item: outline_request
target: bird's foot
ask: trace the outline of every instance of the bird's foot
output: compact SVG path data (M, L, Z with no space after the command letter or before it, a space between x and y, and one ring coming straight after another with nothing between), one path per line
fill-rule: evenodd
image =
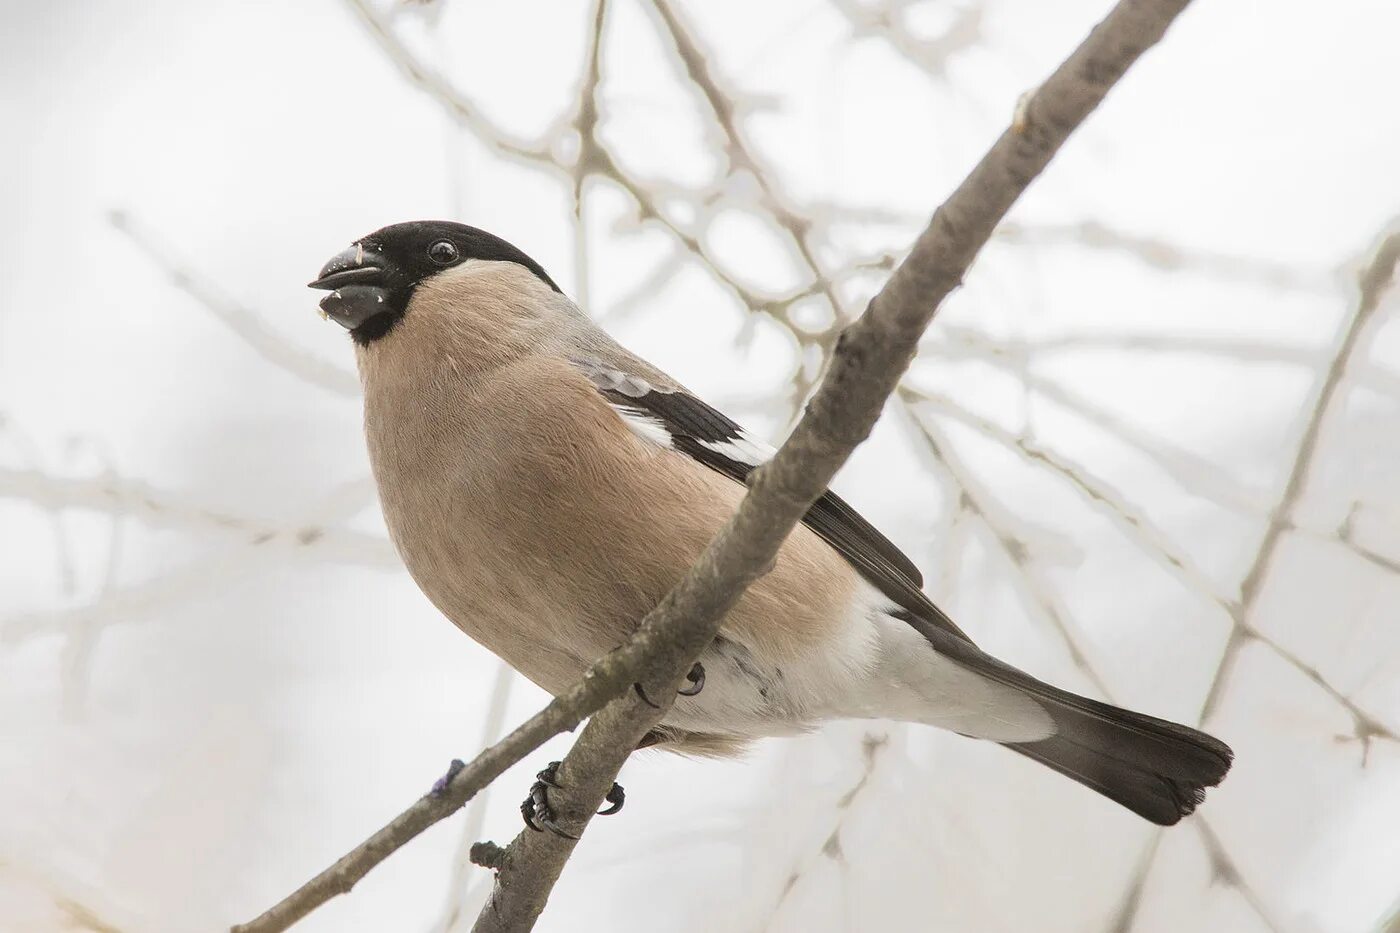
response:
M704 687L705 681L705 670L702 664L697 661L686 675L688 685L678 690L678 696L691 697L698 695ZM660 708L658 704L652 701L647 695L640 682L634 684L634 688L638 696L646 703L654 708Z
M561 787L557 781L557 771L561 762L555 761L536 774L537 779L531 787L529 795L521 804L521 812L525 823L532 829L539 831L548 830L564 838L575 839L579 837L562 829L555 820L555 815L548 801L548 789ZM621 785L614 783L605 798L609 805L596 814L602 816L615 814L622 809L625 801L625 793Z

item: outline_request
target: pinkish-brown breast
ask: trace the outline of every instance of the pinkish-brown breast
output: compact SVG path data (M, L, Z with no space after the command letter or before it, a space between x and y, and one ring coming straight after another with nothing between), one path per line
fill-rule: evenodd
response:
M508 325L508 313L456 299L416 303L393 333L360 352L370 453L389 530L412 576L437 607L464 631L546 689L556 692L573 683L589 662L614 647L677 581L733 511L743 487L681 455L635 437L591 385L561 355L531 352L518 333L506 345L483 346L494 330ZM782 551L774 571L751 587L726 621L724 634L773 664L799 659L837 633L858 581L841 558L805 527L799 527ZM449 328L434 315L453 315ZM462 317L479 315L475 328Z

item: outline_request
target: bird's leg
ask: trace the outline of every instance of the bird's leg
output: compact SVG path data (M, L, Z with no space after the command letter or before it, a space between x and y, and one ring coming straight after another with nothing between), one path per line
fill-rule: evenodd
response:
M535 782L531 787L529 795L521 804L521 811L525 824L537 831L548 830L564 838L575 839L579 837L564 830L556 823L554 813L548 801L548 788L558 788L557 771L562 762L552 761L544 769L537 773ZM610 805L596 814L604 816L614 814L622 809L626 795L620 784L613 783L605 798Z
M700 693L704 686L705 680L705 671L703 665L697 660L685 677L689 686L677 690L679 696L692 697ZM633 684L637 695L650 706L657 708L661 708L648 697L641 683L637 682Z

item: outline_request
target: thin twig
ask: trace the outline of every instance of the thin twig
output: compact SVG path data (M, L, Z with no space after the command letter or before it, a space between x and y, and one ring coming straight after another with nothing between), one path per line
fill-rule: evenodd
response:
M293 342L271 331L262 316L220 292L216 286L196 273L153 233L124 211L112 211L107 215L111 225L125 236L167 275L174 286L189 295L211 312L263 358L304 381L344 397L358 397L360 392L359 380L353 373L297 349Z
M1247 514L1257 514L1266 510L1268 505L1263 495L1252 491L1214 464L1178 445L1157 436L1101 404L1074 392L1055 380L1041 375L1020 364L1024 358L1016 351L1025 344L1009 343L998 349L985 335L973 333L963 328L946 328L966 349L979 348L987 362L1003 368L1033 393L1050 400L1155 462L1185 491Z
M285 530L284 525L211 507L191 497L109 471L90 477L63 477L32 469L8 469L0 466L0 498L27 501L42 508L54 510L75 509L131 517L153 527L199 530L219 530L253 537ZM366 481L354 485L364 506L373 500L373 485Z
M427 93L448 110L454 121L469 129L477 139L497 153L521 160L548 162L551 158L549 140L526 140L511 135L489 118L478 105L442 74L425 63L399 38L386 18L367 0L346 0L386 54L410 83Z
M578 683L460 769L438 789L429 792L337 862L249 923L233 927L234 933L261 933L284 930L333 897L348 892L368 871L432 825L456 812L484 787L553 736L571 730L626 687L643 651L637 640L596 662Z
M886 0L869 5L853 0L832 0L832 5L847 19L854 37L874 36L883 40L904 59L931 77L942 81L946 76L948 65L956 56L977 46L984 40L982 28L983 6L977 3L966 4L954 11L952 23L936 38L923 38L914 34L905 21L904 5Z
M1165 272L1191 271L1218 278L1251 281L1270 287L1321 291L1329 286L1329 276L1320 270L1301 267L1295 264L1184 247L1158 238L1136 234L1114 228L1095 220L1087 220L1076 223L1053 225L1032 225L1006 224L997 232L997 238L1012 243L1032 245L1070 245L1117 252L1136 258L1150 267Z
M843 305L817 259L811 223L791 208L773 173L765 166L747 139L739 123L734 97L721 89L720 82L713 73L713 55L708 55L680 15L666 0L651 0L691 84L699 90L724 137L730 173L748 172L757 183L762 196L761 203L776 224L787 234L801 261L813 278L812 288L825 297L838 320L844 318Z
M1012 522L951 451L952 447L927 424L911 412L911 419L938 462L959 490L960 506L977 515L1001 546L1023 594L1056 628L1073 661L1108 700L1117 702L1096 667L1084 656L1052 594L1051 588L1035 574L1031 551L1011 530ZM1165 536L1152 530L1144 515L1116 495L1083 467L1052 454L1024 438L1017 438L950 404L940 409L1000 441L1021 450L1033 462L1039 462L1063 476L1093 503L1110 510L1146 550L1164 547ZM1161 831L1154 832L1109 929L1117 933L1129 933L1161 838ZM1213 836L1202 840L1221 880L1236 886L1270 929L1277 929L1252 890L1247 890L1232 854ZM1159 556L1173 569L1174 549L1169 547ZM930 399L901 389L901 400ZM1200 590L1209 598L1209 589Z
M837 802L831 828L824 836L822 846L798 863L788 875L780 892L761 928L766 929L772 928L791 894L822 857L831 860L844 867L845 863L841 840L842 832L853 813L856 804L868 795L877 767L890 746L890 737L866 732L861 741L862 769L856 780Z
M1362 710L1314 669L1248 624L1284 533L1294 526L1292 515L1308 483L1322 431L1354 358L1363 358L1369 323L1391 283L1400 257L1400 231L1383 234L1358 276L1358 294L1351 311L1343 323L1337 352L1322 378L1313 407L1309 410L1298 446L1279 502L1272 510L1258 549L1241 585L1240 608L1236 624L1222 652L1202 706L1200 721L1208 719L1223 699L1238 653L1252 640L1260 640L1301 671L1351 715L1356 736L1362 744L1363 762L1371 741L1378 737L1399 741L1397 734ZM1155 846L1148 854L1125 899L1115 932L1131 930L1141 903L1141 893L1150 879L1158 850ZM1227 852L1223 842L1214 836L1218 853Z
M1293 527L1293 515L1308 484L1317 455L1319 439L1335 404L1344 396L1341 390L1353 357L1364 357L1370 335L1375 332L1370 326L1383 294L1389 289L1400 259L1400 232L1391 232L1379 241L1358 277L1358 292L1354 307L1344 323L1336 355L1323 376L1302 431L1301 437L1278 504L1273 508L1255 556L1240 585L1241 625L1236 627L1228 641L1202 706L1201 720L1208 719L1218 707L1236 659L1249 634L1260 637L1250 620L1284 534ZM1302 665L1305 673L1335 698L1343 698L1364 743L1377 734L1395 738L1393 733L1345 698L1312 668ZM1271 639L1266 643L1288 657Z
M957 330L957 340L940 342L933 355L940 357L963 352L1009 371L1031 394L1048 400L1144 455L1172 478L1185 493L1252 517L1267 513L1273 508L1261 492L1254 492L1220 468L1192 452L1137 425L1053 379L1035 373L1020 362L1040 353L1043 348L1056 349L1056 341L1032 343L1008 341L992 344L990 339L962 328ZM1361 544L1346 525L1339 529L1318 526L1294 515L1290 531L1341 546L1374 565L1389 572L1400 573L1400 563ZM1375 388L1384 371L1355 359L1355 383ZM1116 344L1118 337L1105 337L1109 345Z
M1142 551L1179 580L1183 586L1228 610L1230 601L1219 583L1207 577L1204 570L1139 508L1088 467L1024 434L1018 435L988 419L979 416L942 395L908 391L907 397L971 428L980 434L1020 454L1029 464L1041 466L1061 478L1094 507L1102 509Z
M1040 616L1055 632L1074 665L1106 700L1115 700L1114 694L1080 642L1080 637L1071 627L1068 613L1061 605L1052 588L1036 568L1033 553L1004 509L963 464L945 438L932 426L921 420L902 397L901 408L907 410L909 423L917 434L917 438L932 460L946 475L961 507L975 516L997 544L1017 586L1018 592L1031 614Z
M140 583L107 588L91 603L58 609L24 612L0 619L0 644L15 643L50 633L72 634L94 624L107 625L131 621L266 565L284 562L288 556L310 556L320 560L389 569L402 566L388 541L382 537L337 526L339 522L363 508L370 487L361 482L350 482L325 496L323 500L282 527L244 527L245 541L238 547L195 560L172 571ZM72 502L54 502L54 509L76 505L120 515L129 513L159 525L162 519L186 521L202 512L166 507L171 500L146 497L152 488L138 483L133 488L144 494L129 498L111 494L113 488L84 481L55 480L61 487L75 490ZM52 486L40 485L27 488L52 491ZM234 529L243 528L244 520L239 519ZM42 483L49 484L51 478L39 476Z
M1242 897L1269 930L1278 933L1282 928L1274 919L1260 895L1242 874L1208 820L1198 815L1192 822L1199 835L1210 862L1215 881L1228 885L1238 891Z
M455 933L463 919L467 917L468 905L472 902L476 886L469 887L467 882L475 867L471 855L474 842L480 836L485 823L486 807L490 792L489 786L469 803L454 863L454 868L448 888L448 901L441 919L436 928L443 933ZM482 727L481 745L488 745L499 740L504 729L511 688L516 675L504 661L499 661Z

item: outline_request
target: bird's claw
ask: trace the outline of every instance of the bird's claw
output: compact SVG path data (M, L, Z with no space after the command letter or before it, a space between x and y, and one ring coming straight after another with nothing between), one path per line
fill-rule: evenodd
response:
M558 825L548 799L548 789L561 787L557 781L557 771L561 763L555 760L537 774L537 779L530 789L530 795L521 803L521 812L525 823L535 831L548 830L561 837L576 840L578 836L568 832ZM621 785L614 783L604 799L611 805L599 811L597 815L612 815L621 810L625 801L625 792Z
M702 664L697 661L685 676L690 685L677 691L679 696L692 697L701 693L705 683L705 670Z
M618 812L623 808L625 801L625 793L623 788L620 784L614 783L604 799L611 805L598 811L596 815L601 816L605 816L612 815Z
M579 837L562 829L555 821L554 814L548 800L548 788L559 788L556 777L560 761L553 761L538 773L527 797L521 804L521 813L526 825L536 831L548 830L561 837L575 840Z
M682 688L677 691L678 696L691 697L698 695L703 689L705 682L705 670L702 664L697 661L686 675L688 686ZM648 697L641 683L637 681L634 685L634 690L643 701L653 708L659 709L661 707Z

